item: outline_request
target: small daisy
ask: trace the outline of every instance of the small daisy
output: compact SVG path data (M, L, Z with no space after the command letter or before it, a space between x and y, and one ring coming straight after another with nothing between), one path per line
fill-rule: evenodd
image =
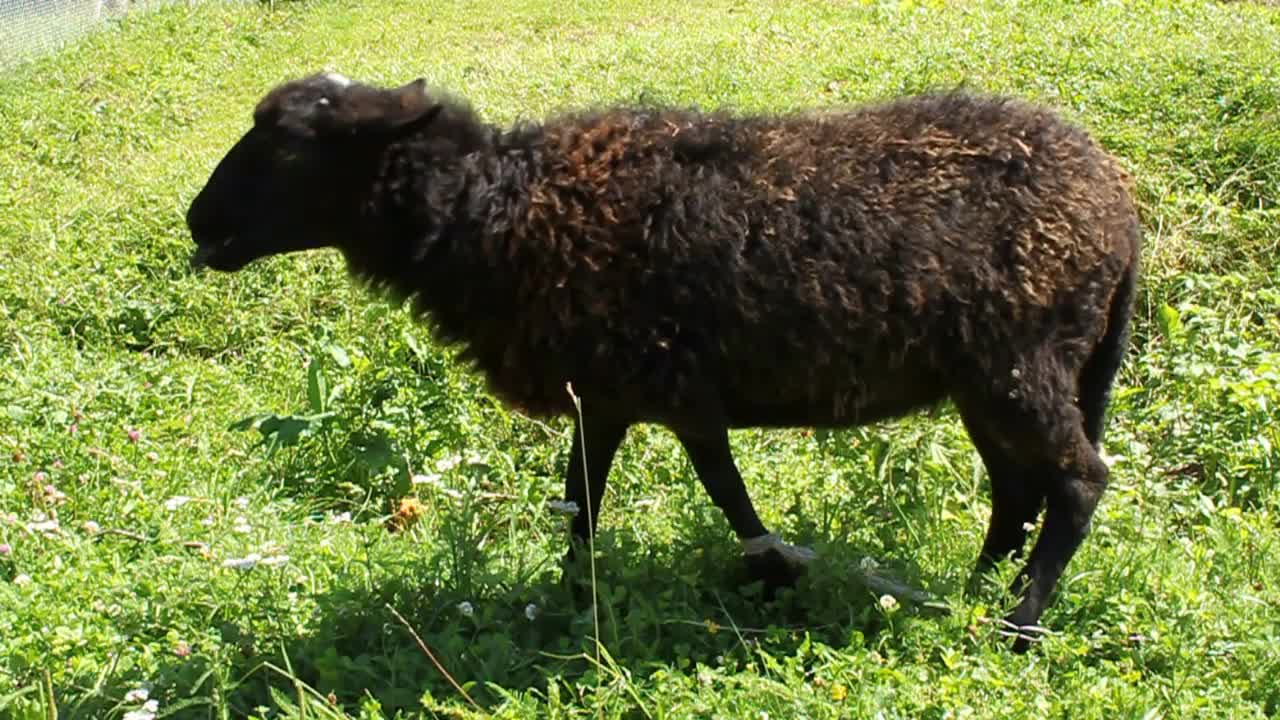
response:
M252 553L243 558L229 558L223 561L222 566L228 568L247 571L256 566L262 559L260 555L256 553Z
M897 600L893 595L885 594L879 598L879 605L886 611L892 611L898 608L899 604Z
M176 510L191 501L191 498L186 496L178 495L179 496L174 496L165 501L164 505L165 509L171 512Z

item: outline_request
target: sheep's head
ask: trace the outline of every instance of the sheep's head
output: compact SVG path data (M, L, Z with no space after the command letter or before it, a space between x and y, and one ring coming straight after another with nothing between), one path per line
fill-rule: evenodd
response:
M257 259L276 254L338 245L351 232L358 209L358 184L363 173L372 173L380 148L430 123L442 107L430 98L422 79L397 88L384 89L356 83L328 72L292 81L274 88L255 107L253 127L228 151L191 205L185 219L197 246L191 264L226 271L235 271Z

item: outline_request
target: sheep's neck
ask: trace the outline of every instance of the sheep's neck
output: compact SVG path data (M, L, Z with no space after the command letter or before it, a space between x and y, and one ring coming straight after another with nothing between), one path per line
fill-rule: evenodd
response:
M464 355L500 385L513 332L517 331L518 260L509 254L513 233L519 232L521 202L527 203L528 182L536 173L530 154L523 150L530 146L527 132L513 133L483 149L453 158L432 157L421 147L392 148L384 158L364 215L371 230L346 254L352 272L396 301L412 298L416 313L429 319L437 338L447 343L464 345ZM494 388L520 406L522 400Z

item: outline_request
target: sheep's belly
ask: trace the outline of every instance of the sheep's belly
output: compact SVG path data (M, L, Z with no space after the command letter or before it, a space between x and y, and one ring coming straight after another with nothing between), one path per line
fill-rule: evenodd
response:
M859 425L902 416L917 410L935 405L945 397L945 390L940 380L923 373L912 375L894 373L882 376L865 383L849 378L844 382L823 383L824 378L811 376L808 386L789 386L785 384L758 383L751 387L730 387L722 391L721 401L730 425L736 427L839 427Z

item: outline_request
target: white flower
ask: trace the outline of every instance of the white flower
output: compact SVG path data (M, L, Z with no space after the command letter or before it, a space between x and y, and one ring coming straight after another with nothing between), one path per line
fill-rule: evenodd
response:
M539 612L539 609L535 603L530 603L525 607L524 614L529 621L535 620Z
M12 581L14 585L21 586L26 586L32 584L32 579L29 575L22 573L15 576Z
M860 568L865 574L873 571L879 567L879 563L873 558L869 556L865 556L859 561Z
M335 524L350 523L351 521L351 514L348 510L333 516L331 522Z
M411 477L411 482L413 485L434 484L438 484L440 480L440 475L436 474L416 474Z
M474 612L472 604L467 601L462 601L456 605L459 612L468 617L472 616Z
M282 566L288 562L289 558L287 555L280 555L276 556L271 556L261 559L261 564L268 567L277 567Z
M445 472L458 466L461 462L461 457L454 455L438 460L435 464L435 469L440 472Z
M92 520L87 520L82 525L84 532L91 534L98 534L101 529L99 524Z
M554 500L548 502L548 506L551 511L556 514L571 516L576 516L579 511L579 505L574 501L566 501Z
M250 570L259 563L262 559L260 555L256 553L252 553L243 558L229 558L223 561L222 566L228 568L243 570Z
M140 703L149 699L149 689L144 686L131 690L125 695L124 702L129 703Z
M252 529L246 518L242 516L236 518L233 528L233 531L244 534L250 533Z
M202 519L200 524L205 527L212 527L215 523L213 516L207 516Z
M123 720L154 720L158 707L158 702L154 700L147 700L140 709L128 712L123 716Z
M242 509L247 508L249 504L249 498L242 496L237 498L234 502L236 506Z
M897 599L893 596L889 594L884 594L879 599L879 604L885 611L892 611L896 609L899 604Z
M36 533L52 533L57 532L59 528L59 522L55 519L49 519L28 523L26 527L29 532Z
M190 497L178 495L170 498L164 502L165 509L171 512L176 510L191 501Z
M1035 529L1035 525L1030 522L1026 522L1022 524L1022 529L1027 532L1033 532Z

